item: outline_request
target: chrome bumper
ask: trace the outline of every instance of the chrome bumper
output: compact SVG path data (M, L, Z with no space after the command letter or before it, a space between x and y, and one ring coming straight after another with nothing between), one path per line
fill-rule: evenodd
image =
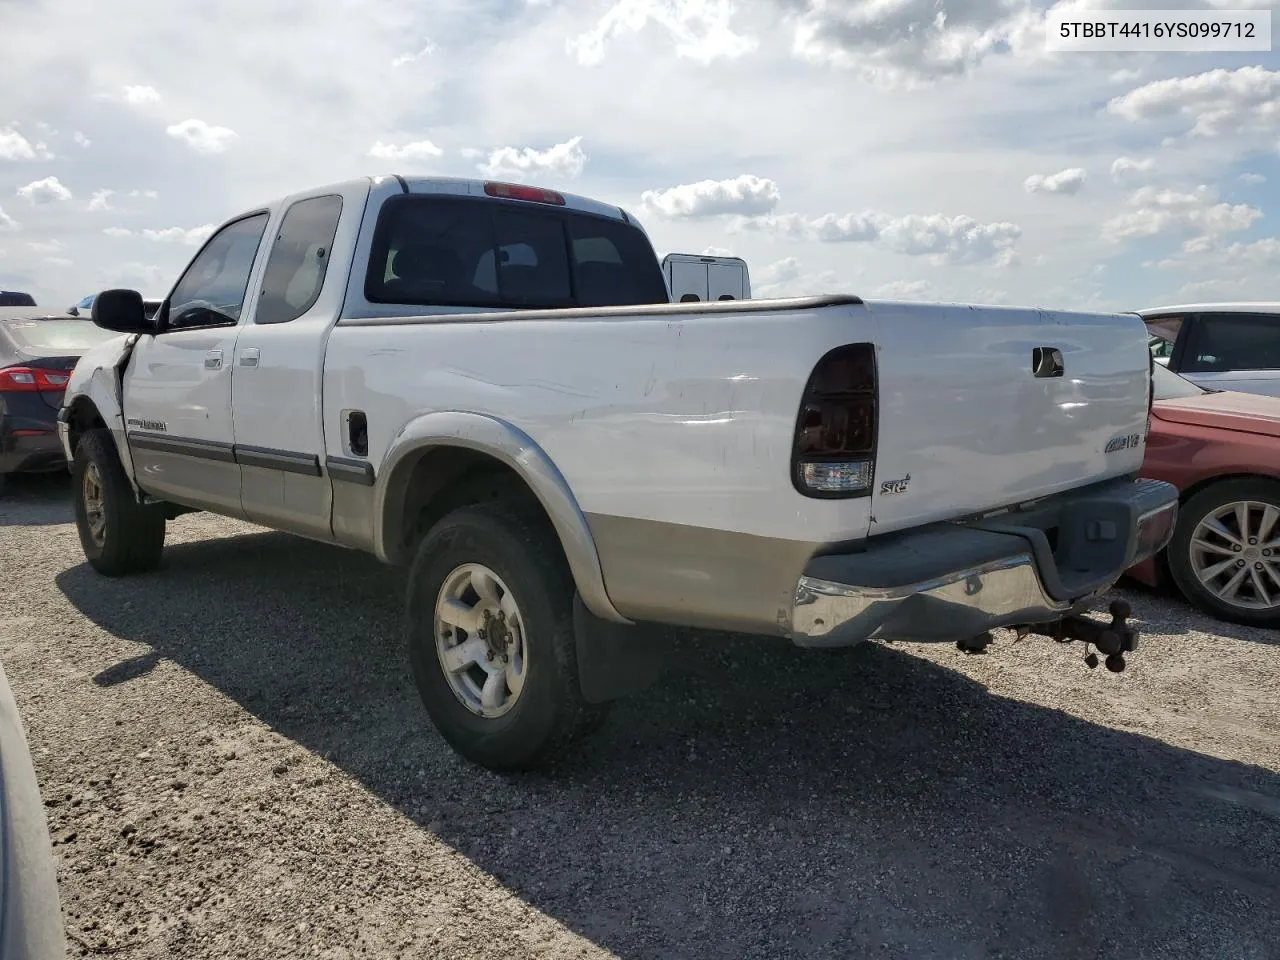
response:
M870 638L933 642L966 639L998 627L1049 622L1084 609L1116 582L1126 569L1163 549L1172 537L1178 507L1176 490L1170 485L1143 480L1131 498L1123 489L1119 498L1112 495L1115 486L1087 503L1138 507L1122 544L1116 543L1109 553L1116 561L1086 577L1084 591L1066 596L1057 570L1042 573L1042 565L1055 559L1007 523L937 525L926 531L895 538L887 552L871 546L864 553L849 557L849 569L876 569L879 555L888 569L903 557L912 570L931 565L944 567L937 573L895 584L861 584L837 577L816 575L814 560L796 586L790 631L793 642L808 647L847 646ZM980 562L960 563L947 568L946 558L976 552L984 555ZM822 570L839 570L841 557L823 558ZM1075 523L1116 522L1092 520L1077 513L1068 517ZM1058 502L1058 511L1073 509L1071 500ZM1047 579L1060 588L1057 596L1046 584Z

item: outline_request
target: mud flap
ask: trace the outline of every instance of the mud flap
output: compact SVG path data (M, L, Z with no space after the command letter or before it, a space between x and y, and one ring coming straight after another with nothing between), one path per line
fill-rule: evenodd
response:
M590 612L575 591L573 609L580 689L584 698L591 703L603 703L642 691L652 685L660 674L670 646L667 632L651 627L619 624L603 620Z

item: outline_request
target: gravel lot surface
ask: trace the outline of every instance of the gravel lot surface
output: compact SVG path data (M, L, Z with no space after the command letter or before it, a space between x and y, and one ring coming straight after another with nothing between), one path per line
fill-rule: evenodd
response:
M403 576L368 557L202 514L172 521L164 565L152 575L114 582L84 565L62 480L14 480L0 504L0 654L23 715L48 808L72 955L132 958L454 957L657 958L1195 958L1258 960L1280 956L1280 651L1277 634L1216 624L1174 599L1127 591L1144 632L1142 647L1122 676L1084 668L1081 647L1003 634L987 654L872 644L838 654L807 654L775 641L682 633L678 658L658 688L621 704L579 755L547 774L505 778L464 765L433 732L412 688L399 631Z

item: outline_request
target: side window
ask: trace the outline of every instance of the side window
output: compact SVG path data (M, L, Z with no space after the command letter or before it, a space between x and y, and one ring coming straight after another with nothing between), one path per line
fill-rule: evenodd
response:
M268 218L266 212L241 219L226 226L207 243L179 281L169 299L167 329L237 324L240 316L252 267Z
M1167 361L1171 357L1180 332L1186 319L1183 315L1150 318L1145 321L1149 338L1148 344L1154 358Z
M1200 315L1194 330L1194 335L1182 363L1183 370L1190 373L1226 372L1238 370L1280 370L1280 325L1276 318L1263 315L1224 313Z
M342 210L341 196L332 195L305 199L293 204L286 212L267 262L255 318L256 322L262 324L290 322L302 315L314 305L322 290L333 243Z

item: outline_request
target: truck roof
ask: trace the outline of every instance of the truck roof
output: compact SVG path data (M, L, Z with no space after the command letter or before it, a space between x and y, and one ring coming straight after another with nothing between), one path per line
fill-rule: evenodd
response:
M339 191L359 183L371 182L376 185L391 180L399 180L409 194L428 194L486 197L486 185L493 185L512 191L527 191L540 192L556 199L555 206L626 222L638 227L639 223L622 208L583 196L530 184L519 184L494 179L439 176L404 176L397 174L371 175L323 185L313 185L270 203L260 205L257 209L292 200L296 196Z

